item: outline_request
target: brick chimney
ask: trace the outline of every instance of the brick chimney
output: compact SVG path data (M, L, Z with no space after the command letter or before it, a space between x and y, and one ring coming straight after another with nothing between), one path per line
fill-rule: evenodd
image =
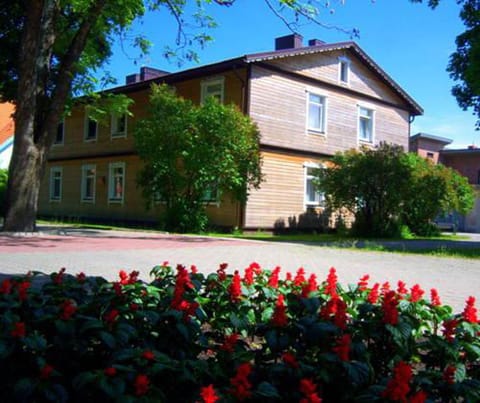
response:
M136 83L147 80L164 76L169 74L168 72L161 70L149 67L141 67L140 72L140 73L131 74L127 76L126 75L126 79L125 84L127 85Z
M324 41L317 39L310 39L308 42L308 46L317 46L324 45L325 43Z
M276 38L275 41L275 50L282 50L293 49L302 48L303 46L303 38L301 35L297 34L292 34L285 36Z

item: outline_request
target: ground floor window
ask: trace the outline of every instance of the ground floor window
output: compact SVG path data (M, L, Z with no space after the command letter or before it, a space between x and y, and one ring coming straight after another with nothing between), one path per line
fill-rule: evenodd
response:
M81 189L81 202L87 202L94 203L95 199L95 195L96 165L82 165Z
M305 173L305 203L306 207L320 206L324 204L325 198L323 193L318 190L315 184L316 172L320 167L319 165L315 164L309 164L304 167Z
M118 203L123 203L124 199L125 185L125 162L118 162L109 164L109 202Z
M61 201L62 193L62 189L63 171L61 167L50 167L50 187L49 191L50 195L50 201Z

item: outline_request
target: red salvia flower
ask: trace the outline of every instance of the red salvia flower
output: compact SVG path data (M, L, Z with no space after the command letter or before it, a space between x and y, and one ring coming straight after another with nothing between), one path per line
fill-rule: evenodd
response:
M40 379L48 379L53 371L54 369L51 365L47 364L45 364L40 370Z
M152 351L148 350L144 350L142 354L142 358L143 358L149 361L153 361L155 359L155 355Z
M368 287L368 281L370 278L371 277L367 274L360 278L360 279L358 283L357 282L358 290L358 291L363 292L361 291L366 291Z
M237 399L241 401L245 400L251 396L251 390L252 384L248 381L248 377L252 370L250 363L242 363L237 369L236 375L230 379L230 383L232 387L231 394Z
M134 382L135 394L138 396L145 395L149 389L150 381L147 375L143 374L138 374L135 379Z
M295 286L301 286L306 280L305 275L305 271L303 267L301 267L297 270L296 275L293 281Z
M388 292L390 291L391 287L389 282L388 281L384 283L383 283L381 287L381 294L384 295Z
M64 301L61 305L60 319L64 320L68 320L76 313L77 309L77 308L76 304L71 300L69 299Z
M421 288L418 284L415 284L411 289L411 296L410 298L411 302L417 302L421 300L425 292Z
M466 304L462 315L464 319L464 320L470 323L478 323L477 312L477 310L475 306L475 297L471 296L467 299Z
M340 328L345 329L347 324L347 320L346 303L337 295L329 300L321 310L320 313L320 317L326 320L330 320L333 319L334 324Z
M279 294L276 304L274 312L272 316L271 321L272 325L278 327L283 327L287 326L288 322L288 319L286 313L286 307L284 303L284 296L283 294Z
M190 270L191 274L196 274L198 273L198 269L197 269L196 265L191 265Z
M382 397L396 401L403 402L407 403L407 396L410 390L409 383L413 375L410 365L402 361L400 361L395 367L393 377L389 381L386 389L382 392Z
M221 282L225 281L227 277L226 272L228 265L227 263L222 263L217 271L218 279Z
M398 297L395 291L388 291L384 296L382 305L383 313L383 321L385 324L396 325L398 322L398 318L399 316L397 307L398 303Z
M455 379L456 367L452 365L450 365L446 367L443 373L443 378L448 384L452 385L455 383Z
M401 295L408 293L408 289L406 287L406 283L400 280L397 284L397 293Z
M317 283L315 274L311 274L308 280L308 282L303 285L302 290L302 297L304 298L308 298L309 294L316 291L318 286Z
M273 288L277 288L278 286L279 280L279 276L281 268L278 265L272 272L269 278L268 285Z
M109 324L113 324L119 315L119 311L116 309L112 309L112 310L105 314L104 317L104 321L108 323Z
M128 284L128 279L129 277L127 272L123 270L120 270L119 273L120 283L121 285L125 285Z
M434 306L441 306L441 301L438 292L435 288L432 288L430 291L430 295L431 305Z
M245 269L245 273L244 278L243 280L246 285L252 285L254 282L254 270L252 266L250 266Z
M53 273L52 278L53 276L53 282L57 285L61 284L63 282L64 274L66 270L65 268L61 268L59 272L57 273Z
M453 319L449 320L445 320L443 324L443 334L446 340L450 342L453 342L455 338L455 334L458 323L459 323L457 319Z
M31 284L29 281L23 281L17 284L18 294L20 300L23 301L27 299L27 290L30 288Z
M77 274L76 277L77 282L82 283L84 283L86 280L86 276L84 272L81 272Z
M184 301L183 298L184 294L187 289L193 289L193 284L191 283L190 276L187 270L181 265L177 265L177 273L175 282L175 286L173 298L171 304L172 309L181 310L180 307Z
M423 390L421 390L417 392L409 398L409 403L425 403L428 396L427 395Z
M6 279L2 281L0 288L0 294L4 294L7 295L11 293L12 287L13 285L10 279Z
M25 324L24 322L18 322L14 323L14 326L10 333L12 337L18 338L22 338L25 337L26 333L26 329Z
M337 296L337 282L338 278L336 274L336 269L332 267L331 266L327 279L327 284L325 290L325 294L329 295L333 297Z
M203 403L214 403L220 399L221 398L217 395L215 390L212 384L209 385L201 388L200 395L201 398Z
M116 368L112 367L109 367L104 369L104 374L109 377L111 377L115 376L117 372Z
M351 342L351 336L348 334L344 334L337 340L337 344L332 349L338 356L342 361L349 361L349 357Z
M131 303L129 306L130 310L135 311L139 310L139 308L140 308L138 304L134 303Z
M226 336L224 342L220 347L221 350L231 353L234 352L236 344L239 338L239 336L236 332Z
M300 380L300 391L304 396L300 401L300 403L321 403L322 399L318 396L317 391L317 386L311 379L307 379L305 378Z
M299 364L294 354L290 352L286 352L282 354L282 359L285 364L295 369L299 368Z
M232 302L238 302L240 299L242 294L241 287L241 279L238 271L239 270L235 271L233 276L232 281L229 287L230 298Z
M380 285L379 283L375 283L372 289L371 289L367 298L367 301L372 304L373 304L377 303L379 296L379 291Z
M122 288L122 284L121 286L120 282L113 282L112 285L114 291L117 296L121 296L123 293Z
M293 277L292 273L291 272L287 272L286 275L286 281L292 281Z

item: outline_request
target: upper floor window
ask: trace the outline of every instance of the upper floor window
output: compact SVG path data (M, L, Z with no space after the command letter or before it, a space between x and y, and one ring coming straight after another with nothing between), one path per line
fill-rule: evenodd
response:
M119 162L115 163L109 163L109 180L108 178L109 187L108 192L109 202L116 203L123 203L124 199L125 183L125 162Z
M350 78L350 60L344 57L340 57L338 60L339 60L338 66L339 74L339 80L340 82L345 84L349 84Z
M326 97L316 94L308 92L308 116L307 118L308 130L325 133L326 125Z
M61 201L62 195L62 187L63 175L63 171L61 167L50 167L50 182L49 191L50 201Z
M321 168L318 164L312 164L310 163L305 165L304 170L305 168L305 203L306 207L320 206L324 204L325 198L324 193L320 192L317 187L315 183L316 175L316 171Z
M95 200L95 187L96 169L96 165L82 165L81 189L81 201L86 202L93 203Z
M112 138L117 137L126 137L127 135L127 115L125 114L112 114L111 123L111 136Z
M201 82L201 102L204 103L205 99L211 96L217 99L220 103L224 103L224 77L217 78L205 80Z
M368 142L372 143L374 138L374 129L375 127L374 122L375 110L362 106L358 106L358 137L360 141Z
M98 125L96 121L92 119L86 114L85 116L84 123L84 140L87 141L95 141L97 138Z
M57 125L57 127L56 134L54 142L54 145L63 145L64 143L64 134L65 124L63 120Z

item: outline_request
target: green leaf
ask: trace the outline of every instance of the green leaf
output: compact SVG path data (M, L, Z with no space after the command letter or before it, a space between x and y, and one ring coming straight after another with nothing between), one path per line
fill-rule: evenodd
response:
M105 331L101 331L99 334L99 338L103 341L105 345L112 349L113 349L116 347L117 343L115 337L110 333Z
M268 398L276 398L280 399L281 397L276 387L270 383L266 382L261 382L255 391L255 393L261 396Z
M274 312L274 308L272 307L268 307L262 312L261 316L261 320L263 323L267 323L271 318Z
M98 376L99 375L94 372L89 371L87 372L83 372L74 377L72 381L72 385L75 390L79 390L79 391L83 390L87 388L89 384L94 383L98 377Z
M368 384L370 377L370 371L369 367L366 363L357 361L351 361L349 362L345 362L343 363L350 381L357 386Z
M27 402L31 401L31 397L38 383L37 379L29 378L22 378L15 383L14 388L14 395L17 401Z
M41 335L37 333L28 336L24 338L24 344L31 349L35 351L42 351L46 349L47 347L47 342L45 338Z
M96 330L105 328L104 327L104 323L100 320L89 317L86 317L87 320L82 324L79 330L82 335L87 332L91 330Z

